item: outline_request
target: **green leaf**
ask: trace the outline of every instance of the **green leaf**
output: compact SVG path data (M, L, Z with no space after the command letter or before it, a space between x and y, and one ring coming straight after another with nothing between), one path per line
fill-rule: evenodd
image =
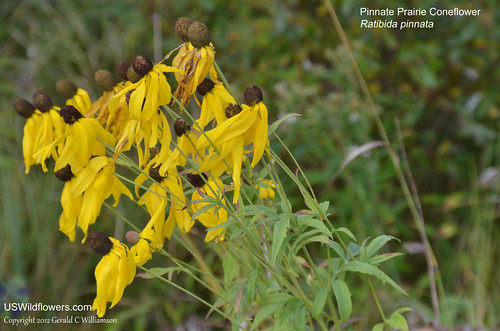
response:
M311 238L320 234L321 234L321 231L315 229L307 232L303 233L298 237L295 239L291 247L291 251L294 256L305 244L304 242L309 238Z
M388 253L379 255L376 256L371 258L368 262L373 265L376 265L386 261L395 257L397 257L403 255L402 253Z
M341 232L349 236L352 240L357 241L357 240L353 233L348 229L344 227L341 227L336 229L337 232Z
M233 279L236 275L238 271L238 268L234 259L232 255L230 254L225 254L225 255L223 259L224 281L225 286L228 287Z
M338 272L342 272L347 271L357 272L374 276L379 279L387 283L400 292L408 296L408 294L398 285L389 277L383 272L375 266L369 264L364 262L358 261L350 261L340 267Z
M395 312L391 316L387 321L389 325L393 328L397 330L406 331L410 330L409 329L408 325L405 318L400 314Z
M345 260L345 254L343 249L340 244L332 240L329 243L330 247L337 253L342 260Z
M305 329L306 321L306 312L305 307L299 307L301 308L297 309L294 317L294 324L295 330L303 330Z
M280 304L272 304L266 306L257 313L255 317L251 327L250 330L253 330L266 318L282 307L282 305Z
M384 328L385 324L383 323L379 323L375 325L372 329L372 331L384 331Z
M324 289L319 289L319 293L317 293L317 294L314 301L312 315L315 318L319 318L319 317L323 310L325 305L328 293L328 288L326 289L322 288Z
M291 113L282 117L274 122L269 126L270 130L269 131L269 135L271 135L273 131L275 131L283 122L289 118L297 116L298 117L302 116L301 114L295 113Z
M389 241L396 238L392 236L386 235L381 235L372 240L371 243L367 246L366 251L365 259L368 260Z
M273 241L271 251L271 265L274 265L276 261L277 255L280 249L284 239L286 235L286 232L288 228L290 223L290 219L285 215L280 215L282 216L280 220L275 223L273 237Z
M332 282L332 287L337 303L339 310L341 321L345 324L349 319L352 312L352 307L351 294L345 282L339 279L337 279Z
M325 224L319 220L312 218L306 218L304 219L298 219L299 226L300 225L306 225L314 228L319 230L330 238L332 238L332 234Z
M147 272L138 274L137 277L139 277L143 279L150 279L157 278L157 276L162 276L168 273L168 278L170 279L171 278L171 274L175 271L181 271L184 269L177 267L171 267L163 268L157 267L159 268L151 268L147 270L151 272L151 273Z

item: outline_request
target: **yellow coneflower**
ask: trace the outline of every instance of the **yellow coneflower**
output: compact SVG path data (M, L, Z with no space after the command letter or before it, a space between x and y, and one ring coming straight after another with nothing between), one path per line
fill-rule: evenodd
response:
M158 245L156 241L157 239L154 230L149 227L147 227L142 230L140 234L135 231L127 231L126 236L127 241L133 245L130 249L130 253L134 258L135 263L142 266L148 261L152 259L152 253L156 251Z
M114 145L115 141L114 137L102 127L96 119L90 118L85 118L74 106L66 105L61 108L60 115L69 126L65 134L62 138L64 139L64 144L54 167L54 171L57 171L69 164L73 173L77 174L88 163L92 156L105 155L105 144Z
M98 318L104 316L107 308L107 303L111 301L110 309L116 305L122 298L125 287L132 283L135 277L136 271L136 266L134 259L127 246L116 239L105 235L99 232L94 232L89 235L89 244L94 251L103 257L96 267L95 274L97 289L96 297L91 308L97 311Z
M172 151L164 148L159 154L159 163L162 163L159 172L163 177L169 168L170 169L176 166L184 166L186 161L184 157L192 155L194 160L199 154L195 148L197 139L195 135L191 132L191 128L187 122L183 118L178 118L174 124L174 130L177 136L177 147Z
M149 121L157 112L159 106L170 103L171 97L171 88L164 73L175 72L180 72L179 69L165 65L160 63L155 65L145 55L139 54L133 58L131 66L132 70L140 77L140 80L128 86L118 93L110 100L108 106L111 113L116 109L120 102L124 100L130 91L128 108L131 119L142 121Z
M44 172L48 171L45 160L52 156L53 160L57 160L59 152L58 148L67 126L63 121L59 114L59 107L54 106L50 97L46 94L42 92L38 92L33 94L33 105L39 110L41 114L40 126L36 129L37 133L35 139L34 138L35 143L33 147L33 157L35 160L36 164L41 164Z
M157 238L157 250L163 246L165 237L170 239L176 223L182 232L187 232L191 229L193 222L186 209L187 202L185 198L181 181L176 171L176 165L174 164L167 170L165 176L160 175L159 171L161 164L158 163L159 155L157 155L146 165L145 172L155 181L139 199L139 204L144 204L150 214L151 218L146 228L154 228ZM138 185L142 185L147 179L146 174L140 174L135 181ZM169 216L165 220L166 210L169 200L171 201ZM136 194L138 194L139 187L136 185Z
M26 122L24 126L23 132L23 136L22 145L25 168L25 173L28 174L31 166L37 163L33 156L34 152L34 147L36 143L35 139L37 131L41 126L41 119L42 121L41 113L35 109L35 107L28 100L24 99L18 98L13 103L14 108L19 115L26 118Z
M81 211L83 194L81 194L74 196L72 194L75 178L69 165L55 172L55 176L59 179L65 182L61 195L60 201L63 210L59 219L59 230L67 236L71 242L75 240L75 229L77 222L77 218Z
M216 117L217 124L220 124L227 119L225 112L226 107L232 104L238 104L235 100L224 87L222 83L215 83L209 79L204 79L197 88L198 93L203 96L199 119L196 121L202 129Z
M133 144L136 144L139 158L139 165L144 166L149 157L149 148L155 147L159 140L163 146L170 146L171 136L168 123L163 113L157 109L160 106L169 103L171 99L171 90L164 73L180 71L178 69L161 64L153 65L151 61L144 55L137 55L133 60L129 71L141 77L138 81L125 88L114 96L109 102L109 109L110 113L114 112L118 107L128 103L129 119L124 126L115 151L115 157L120 153L129 150ZM139 144L144 140L144 151Z
M195 92L197 87L210 72L212 80L217 80L216 74L213 68L213 64L215 56L215 49L211 41L210 33L206 25L200 22L193 22L187 18L180 18L176 23L176 29L179 35L185 42L181 47L172 62L173 66L183 71L175 74L176 78L179 85L174 94L182 104L188 104L190 98Z
M258 189L260 198L263 199L275 199L275 193L274 188L275 190L276 186L272 180L260 179L259 179L256 184L256 188Z
M94 77L97 84L103 92L102 96L93 103L92 104L90 110L86 115L86 117L95 117L103 127L104 127L109 131L115 131L116 122L120 117L121 111L121 107L118 107L118 112L114 115L114 120L107 124L110 116L108 105L109 100L126 86L124 83L118 83L115 77L108 70L98 70ZM112 134L116 137L118 135Z
M66 99L66 105L71 105L75 107L79 112L85 115L90 111L92 102L91 101L88 92L82 88L78 88L75 84L70 81L65 79L60 79L56 84L56 89L58 93Z
M206 147L209 152L199 169L201 171L206 171L210 170L216 177L224 171L231 169L234 186L233 204L237 202L241 185L241 171L244 152L244 144L246 137L246 133L252 126L256 120L257 113L247 106L243 104L243 110L231 117L215 128L207 132L199 137L196 146L197 150L202 150ZM237 110L230 110L238 106L228 108L228 116L230 111L237 112ZM214 146L217 150L212 150Z
M246 89L245 94L244 92L245 101L257 115L256 120L248 132L245 138L245 144L253 144L253 156L251 166L254 167L260 160L265 150L269 146L268 131L268 112L267 108L263 102L263 94L261 89L255 85Z
M125 185L114 175L115 165L113 159L103 156L97 156L91 158L87 165L79 172L73 180L70 193L73 198L82 195L81 206L78 216L78 220L73 218L69 219L65 219L66 223L59 226L66 228L75 227L75 223L83 231L84 235L82 243L86 241L88 227L95 222L100 213L102 205L109 196L113 195L115 202L113 206L118 204L119 198L122 194L127 196L132 200L133 196Z
M205 210L196 217L202 224L208 228L210 228L220 224L228 220L228 215L226 210L224 207L225 204L222 190L223 188L223 182L216 178L209 178L204 174L188 174L188 180L195 188L191 198L191 206L193 214L200 210L212 205L212 207ZM209 242L215 239L217 242L221 242L224 238L225 234L222 227L217 229L208 231L205 237L205 241ZM207 197L214 199L221 203L218 205L206 201Z

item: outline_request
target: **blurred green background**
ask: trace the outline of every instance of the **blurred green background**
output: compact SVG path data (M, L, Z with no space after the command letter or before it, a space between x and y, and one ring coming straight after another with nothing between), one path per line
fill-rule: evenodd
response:
M349 153L365 143L380 139L344 49L323 1L252 1L210 0L201 1L121 0L95 1L33 0L19 1L9 0L0 2L0 182L0 301L54 304L91 304L95 293L93 271L98 259L88 247L69 242L58 230L62 182L34 167L28 176L24 174L21 143L24 120L14 112L11 103L17 96L30 100L35 91L46 91L59 105L63 100L55 95L55 81L66 77L89 91L93 100L99 95L92 76L101 68L114 71L116 64L142 52L157 61L180 43L173 28L176 18L184 16L204 22L211 30L217 61L240 99L246 87L254 84L262 87L271 122L290 112L303 115L285 122L278 131L306 172L320 200L331 200L334 224L348 227L360 238L390 233L402 241L391 243L391 250L405 253L386 268L386 272L412 295L408 299L379 285L382 305L390 311L405 305L415 309L408 320L414 327L427 325L432 318L428 278L424 255L418 252L419 234L412 221L386 149L375 149L354 160L335 178L334 174ZM500 77L500 10L495 8L496 1L370 1L370 8L455 7L481 9L480 17L433 17L434 29L360 29L359 9L367 1L332 1L396 151L401 155L396 120L400 123L404 146L422 205L427 232L439 266L445 296L440 299L442 322L447 326L485 328L500 327L496 312L500 311L499 231L500 97L497 81ZM138 279L127 289L121 303L106 314L119 320L109 328L213 329L230 327L215 315L205 319L207 308L157 282ZM376 314L373 301L365 299L369 290L363 286L352 290L355 317ZM217 265L220 259L203 245L201 232L192 236L207 259ZM288 182L291 201L296 209L304 207L300 196ZM188 258L186 252L173 241L166 248L176 256ZM123 233L121 222L107 222L114 233ZM197 286L180 278L176 280L195 292ZM133 205L125 203L120 206L133 218ZM103 210L101 218L115 219L111 212ZM40 312L37 316L52 317L53 312ZM362 320L353 326L359 329L366 327ZM1 306L0 316L10 316Z

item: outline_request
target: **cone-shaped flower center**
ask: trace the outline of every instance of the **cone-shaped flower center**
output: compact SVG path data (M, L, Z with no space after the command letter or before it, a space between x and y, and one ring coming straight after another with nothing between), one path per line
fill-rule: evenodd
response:
M149 170L149 174L156 182L161 183L165 177L160 175L160 169L161 165L157 165L156 167L151 167Z
M255 86L248 87L244 93L245 102L250 106L252 106L257 103L263 101L263 95L262 90L258 87L254 85Z
M153 66L153 64L151 60L146 56L142 54L137 54L132 60L131 65L134 70L141 78L143 77L152 70Z
M127 81L128 79L127 75L127 71L130 66L130 64L126 62L122 62L118 64L116 69L118 74L122 80Z
M215 86L215 84L212 80L208 79L205 78L198 86L197 89L198 93L203 96L208 93L212 91Z
M128 66L127 73L126 72L127 78L130 82L135 83L139 81L142 77L134 70L132 66Z
M208 27L204 23L200 22L194 22L189 26L188 31L188 38L192 45L196 48L200 49L206 46L209 46L211 42L211 36Z
M76 85L72 82L66 79L60 79L56 84L56 91L62 96L66 99L71 99L76 94L78 89Z
M230 104L226 107L225 111L226 117L229 118L230 118L240 113L241 111L242 110L240 106L236 104Z
M189 41L188 36L188 31L189 27L193 22L192 20L186 17L181 17L176 21L175 25L175 29L178 35L184 43Z
M113 246L113 245L112 241L107 236L100 232L91 232L88 237L88 241L90 246L94 251L102 256L104 256L108 254L111 250Z
M192 173L187 175L188 179L188 180L193 186L198 188L203 186L208 178L208 177L205 173L199 174ZM202 177L203 175L204 179Z
M31 117L32 115L35 111L35 107L29 101L25 99L18 98L14 100L13 105L13 106L15 110L19 115L24 117L27 118Z
M181 118L179 118L175 121L174 126L174 130L177 136L179 137L191 130L191 128L187 122L183 119Z
M43 112L47 112L53 107L53 103L50 97L46 94L42 92L37 92L33 94L33 103L36 108Z
M64 105L60 110L60 114L66 124L72 124L74 123L81 118L83 118L83 115L74 107L70 105Z
M113 90L113 88L117 83L117 81L113 74L107 70L100 70L96 72L95 77L94 77L97 84L103 91L109 91Z
M70 165L69 164L64 167L54 172L55 176L60 180L65 182L68 181L74 177L74 174L72 173Z

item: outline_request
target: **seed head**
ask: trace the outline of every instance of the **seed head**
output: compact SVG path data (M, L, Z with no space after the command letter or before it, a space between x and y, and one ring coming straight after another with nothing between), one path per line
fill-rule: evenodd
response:
M54 172L55 176L60 180L66 182L73 178L74 176L74 175L71 170L71 166L69 164L64 167Z
M244 93L245 102L250 106L252 106L257 103L263 101L263 95L262 90L258 87L254 85L252 86L247 88L245 92Z
M174 123L174 130L177 136L179 137L191 130L191 128L187 122L183 119L182 118L178 118Z
M146 56L142 54L137 54L132 60L131 65L136 73L142 78L143 77L152 70L153 66L153 64L151 60Z
M116 69L118 74L122 80L127 81L128 79L127 75L127 71L130 66L130 64L126 62L122 62L118 64Z
M192 20L186 17L181 17L176 21L175 25L175 29L178 35L184 43L189 41L188 34L188 30L189 26L194 22Z
M90 246L94 251L102 256L104 256L108 254L111 250L113 246L113 242L109 239L109 237L100 232L93 232L88 235L88 242Z
M134 70L132 66L129 66L127 70L127 77L130 82L135 83L139 81L142 77L137 74L135 70Z
M84 117L74 106L68 105L64 105L60 110L60 115L63 119L65 123L70 124L71 124L75 123L79 119Z
M100 70L96 72L95 77L94 77L97 84L103 91L109 91L113 90L113 88L117 83L117 81L113 74L107 70Z
M200 95L205 96L205 94L211 92L215 86L215 83L211 80L206 78L198 85L197 90Z
M207 46L211 43L211 36L207 26L201 22L194 22L189 26L188 31L188 38L192 45L196 48L200 49Z
M240 113L241 111L242 110L240 106L236 104L230 104L226 107L225 111L226 117L229 118L230 118Z
M156 182L161 183L165 177L160 175L159 171L161 166L162 165L157 165L157 166L149 168L149 174Z
M56 84L56 91L62 96L66 99L71 99L76 94L78 89L76 85L72 82L66 79L60 79Z
M188 180L191 184L192 185L197 188L201 187L206 184L205 183L205 182L208 178L208 177L205 173L199 174L192 173L187 175L188 179ZM202 175L205 179L204 181L202 177Z
M13 101L13 106L16 112L21 116L27 118L31 117L34 112L35 112L35 108L33 104L28 101L28 100L20 98L18 98Z
M46 94L42 92L37 92L33 94L33 102L34 106L42 112L47 112L53 107L53 103L50 97Z

